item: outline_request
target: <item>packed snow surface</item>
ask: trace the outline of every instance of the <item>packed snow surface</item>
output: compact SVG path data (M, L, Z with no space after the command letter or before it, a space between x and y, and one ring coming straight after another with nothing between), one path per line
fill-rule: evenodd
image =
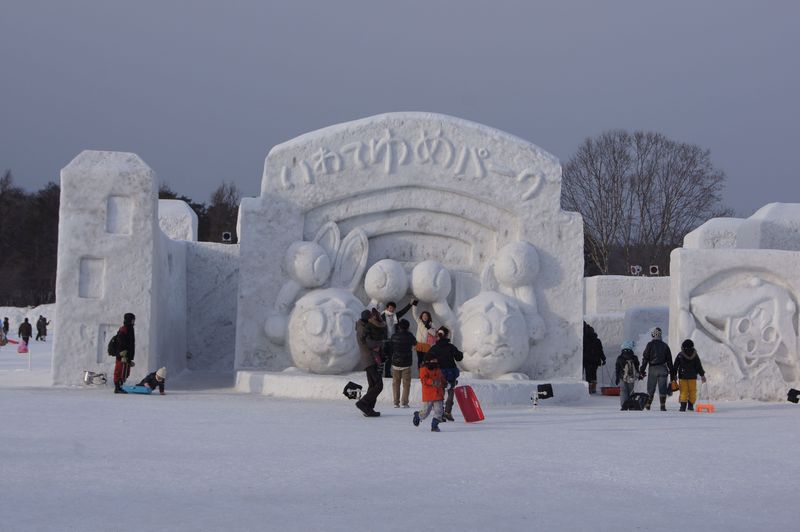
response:
M457 422L443 424L441 434L430 433L427 419L418 429L411 425L411 409L394 409L380 404L381 418L364 419L348 399L326 402L278 399L232 392L233 378L188 372L167 378L167 396L113 395L110 387L49 388L50 344L31 342L33 371L27 371L27 359L8 346L0 348L0 529L19 531L113 531L155 526L170 531L227 530L437 531L458 530L698 530L713 531L797 529L796 489L800 468L795 449L800 437L800 406L787 403L716 402L716 414L678 413L676 397L668 401L669 412L619 412L617 398L597 396L574 407L542 402L537 410L527 407L485 408L485 422L466 425L456 411Z

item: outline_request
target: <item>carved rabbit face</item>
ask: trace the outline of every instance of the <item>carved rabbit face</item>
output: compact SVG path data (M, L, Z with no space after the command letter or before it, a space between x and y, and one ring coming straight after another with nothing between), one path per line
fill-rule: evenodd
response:
M484 377L496 377L503 374L519 370L528 357L528 342L526 321L518 306L501 294L494 292L484 292L466 302L461 308L459 318L462 346L464 353L463 365L467 370Z
M328 278L331 272L331 260L325 250L318 243L298 241L291 244L285 255L284 266L287 273L300 285L307 288L321 286Z
M355 323L363 307L362 303L348 290L331 288L310 292L297 301L289 320L289 348L293 359L297 367L314 373L335 374L352 371L358 362L359 354L355 338Z

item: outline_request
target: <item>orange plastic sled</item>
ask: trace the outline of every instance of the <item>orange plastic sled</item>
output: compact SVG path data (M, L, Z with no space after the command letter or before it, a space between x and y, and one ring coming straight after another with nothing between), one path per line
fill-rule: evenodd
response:
M715 406L708 402L705 403L699 403L695 404L695 411L699 413L705 412L708 413L715 413ZM701 397L704 396L707 402L709 399L708 388L706 382L701 385Z

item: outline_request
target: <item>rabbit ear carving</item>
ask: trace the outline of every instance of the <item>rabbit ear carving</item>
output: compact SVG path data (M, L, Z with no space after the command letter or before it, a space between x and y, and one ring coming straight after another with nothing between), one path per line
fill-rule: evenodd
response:
M352 291L356 289L366 268L368 253L368 239L364 231L360 228L355 228L342 240L336 260L332 276L331 287L346 288Z
M483 291L497 291L499 286L499 285L494 274L494 262L490 261L486 266L483 271L480 278L481 282L481 286Z
M314 241L322 247L328 255L332 263L335 262L338 250L341 242L340 233L337 225L333 222L328 222L321 227L314 238Z

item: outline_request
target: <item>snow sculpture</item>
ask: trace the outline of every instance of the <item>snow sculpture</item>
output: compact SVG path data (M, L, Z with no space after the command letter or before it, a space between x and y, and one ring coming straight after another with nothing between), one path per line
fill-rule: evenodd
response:
M392 300L402 306L412 296L441 323L458 332L460 308L485 290L504 296L491 307L515 316L514 335L513 362L484 371L487 376L515 370L539 378L579 378L581 365L582 224L579 215L560 210L560 167L556 159L536 146L491 128L450 117L424 113L393 113L342 124L309 133L271 149L265 164L260 196L242 200L239 224L240 266L235 367L241 370L281 371L293 365L308 371L334 373L353 369L355 346L336 335L348 328L363 308ZM360 231L364 236L362 263L339 264L338 230L349 238ZM491 264L495 289L481 286L483 272Z
M427 260L416 265L413 269L411 279L412 293L421 303L431 303L434 312L446 326L452 329L457 326L457 318L446 299L450 293L452 286L451 275L443 265L433 260Z
M800 290L800 253L780 250L697 249L680 248L673 251L671 257L672 291L670 299L670 345L679 345L684 338L693 339L708 374L711 393L718 398L774 400L785 398L786 388L800 386L800 358L798 354L798 294Z
M754 379L772 365L776 365L786 383L792 383L798 379L797 336L794 325L797 306L787 290L757 277L751 277L745 285L715 290L692 297L690 301L691 313L696 316L703 331L731 349L735 357L739 377Z
M515 300L497 292L486 291L469 300L460 308L459 317L461 346L464 353L463 368L482 377L495 377L517 371L527 359L529 352L529 335L525 333L528 327L522 310Z
M546 329L545 324L537 309L534 281L539 271L539 260L535 247L527 242L514 242L503 247L484 270L482 282L485 291L465 303L459 310L459 330L465 356L463 364L466 369L482 376L491 377L518 371L528 358L530 344L545 337Z
M383 259L374 264L367 272L364 283L365 292L370 298L369 307L373 307L377 306L379 302L384 303L391 301L398 301L404 297L408 291L409 284L408 276L400 263L391 259Z

